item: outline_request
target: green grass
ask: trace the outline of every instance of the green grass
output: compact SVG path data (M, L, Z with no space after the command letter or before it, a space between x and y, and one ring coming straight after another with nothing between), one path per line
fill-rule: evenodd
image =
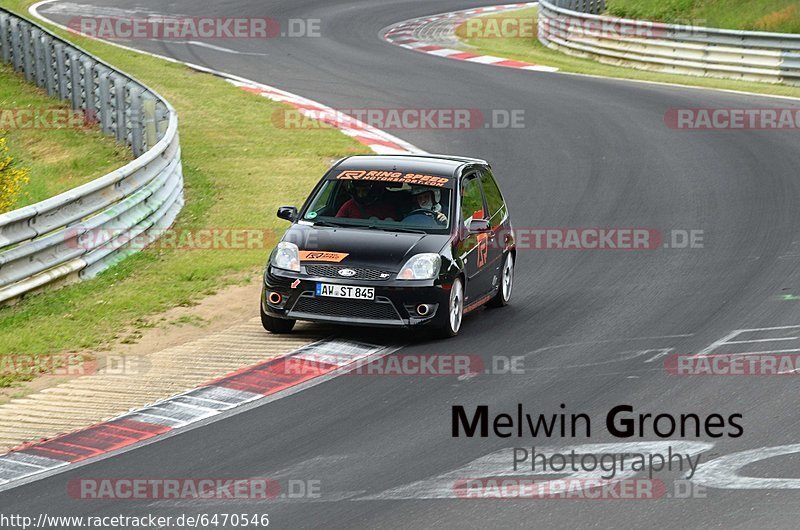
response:
M186 67L86 39L71 37L76 43L154 88L175 106L179 115L186 202L176 229L239 228L282 231L288 224L274 217L278 205L300 203L333 160L344 155L368 152L367 148L333 129L284 130L274 127L272 113L287 107L239 89L219 78L194 72ZM30 297L17 306L0 310L0 355L14 353L35 354L99 349L124 336L135 324L157 319L157 314L177 306L189 306L224 286L259 275L270 248L247 250L195 250L153 249L137 254L94 280ZM5 3L22 14L30 0L18 0ZM258 302L258 292L253 292L253 312Z
M789 33L800 33L800 3L796 0L607 0L607 13L613 16L660 21L670 23L689 24L721 28Z
M50 109L68 109L68 105L56 99L48 97L44 91L29 83L9 66L0 64L0 111L3 117L1 127L8 126L1 134L7 138L7 144L17 166L29 169L30 182L17 197L12 209L35 203L90 181L122 166L133 158L130 150L115 143L113 138L101 134L97 128L81 128L71 127L49 128L52 121L36 128L29 127L27 119L17 121L23 114L28 116L35 112L47 114Z
M557 67L562 71L582 74L656 82L741 91L795 97L800 97L800 87L794 87L781 85L710 78L661 73L609 65L592 60L575 57L547 48L533 36L501 38L475 38L461 39L474 48L473 52L509 58L544 65ZM529 18L539 16L537 7L488 16L500 18ZM466 22L456 30L459 36L467 35Z

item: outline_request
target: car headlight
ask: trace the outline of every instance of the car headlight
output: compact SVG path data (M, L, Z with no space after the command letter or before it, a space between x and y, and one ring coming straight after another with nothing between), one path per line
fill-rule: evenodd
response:
M299 272L300 268L299 250L296 244L288 242L279 242L277 248L272 260L272 265L277 268Z
M418 254L410 258L402 268L396 277L400 280L417 280L432 279L437 277L441 264L441 259L439 255L434 253Z

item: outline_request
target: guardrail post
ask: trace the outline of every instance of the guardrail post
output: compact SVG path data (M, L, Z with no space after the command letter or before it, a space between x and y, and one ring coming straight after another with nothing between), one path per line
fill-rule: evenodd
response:
M29 24L25 23L21 25L22 27L21 35L23 62L22 62L26 81L32 82L34 75L32 63L32 54L31 45L32 43L31 28Z
M99 99L98 111L101 130L106 134L112 133L111 106L110 77L110 72L105 67L98 67Z
M83 84L85 120L89 124L97 123L97 113L95 97L95 78L96 74L94 62L89 58L84 58L83 63Z
M163 102L159 101L156 107L157 136L160 141L165 135L169 125L169 111L166 107Z
M44 73L45 67L45 59L44 48L42 39L43 35L41 31L35 28L32 33L33 43L35 81L38 87L45 87L45 77Z
M0 50L2 54L2 59L5 64L9 63L11 59L11 41L9 33L9 17L5 14L0 14Z
M143 145L144 141L143 118L143 91L140 87L134 86L130 82L130 109L131 137L132 148L135 156L138 157L144 152Z
M45 86L48 96L55 97L57 93L56 86L55 71L53 63L54 61L54 43L52 37L45 35L43 39L44 72Z
M156 119L156 100L149 94L145 94L143 101L143 124L145 145L146 149L152 148L158 141L158 135Z
M114 87L115 109L116 113L115 128L116 138L119 143L127 143L126 107L125 90L125 84L124 80L121 76L112 74L112 76Z
M56 43L54 47L56 67L56 81L58 88L58 95L59 99L63 100L67 99L68 94L67 89L67 84L65 60L65 47L63 43Z
M81 65L79 57L77 53L72 53L70 56L70 74L71 80L70 84L71 90L71 102L73 110L79 110L82 108L83 100L82 95L80 69Z
M12 20L10 25L11 27L11 33L13 66L16 71L20 71L22 67L22 58L20 53L21 47L21 36L19 24L18 20Z

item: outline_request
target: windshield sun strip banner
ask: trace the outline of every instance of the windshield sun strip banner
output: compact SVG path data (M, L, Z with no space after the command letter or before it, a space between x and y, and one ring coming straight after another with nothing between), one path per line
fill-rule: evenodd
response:
M407 172L391 171L344 170L334 177L335 180L358 180L371 181L390 182L431 186L438 187L443 187L450 183L452 179L448 177Z

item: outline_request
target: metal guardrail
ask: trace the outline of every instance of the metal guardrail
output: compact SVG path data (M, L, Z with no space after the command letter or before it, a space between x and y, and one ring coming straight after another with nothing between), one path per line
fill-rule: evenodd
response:
M551 4L561 8L582 13L599 14L605 11L606 7L606 0L554 0Z
M117 141L131 147L136 159L118 170L50 199L0 215L0 303L7 303L46 286L93 277L136 251L147 241L151 242L173 223L183 204L183 185L177 114L170 104L154 91L85 51L26 19L0 8L0 59L53 96L69 101L74 111L82 111L88 120L96 120L103 132L114 135Z
M752 81L800 85L800 35L686 26L617 18L598 15L606 9L604 0L540 0L539 29L539 40L547 46L569 54L593 59L611 64L672 73L736 79Z

